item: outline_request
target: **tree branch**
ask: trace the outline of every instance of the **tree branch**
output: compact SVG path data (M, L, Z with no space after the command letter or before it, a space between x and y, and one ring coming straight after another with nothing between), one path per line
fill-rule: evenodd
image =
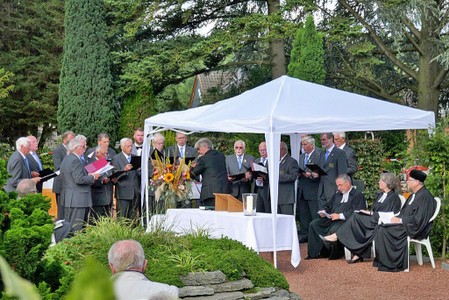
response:
M369 32L371 37L378 46L383 52L391 61L393 63L403 71L411 77L416 80L418 76L416 72L403 63L397 58L396 58L383 42L377 34L371 25L367 23L361 15L355 11L347 1L343 0L339 0L339 3L349 11Z

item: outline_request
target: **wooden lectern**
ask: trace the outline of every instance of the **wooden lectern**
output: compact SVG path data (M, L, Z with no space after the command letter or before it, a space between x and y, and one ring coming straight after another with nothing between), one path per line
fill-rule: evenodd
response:
M215 197L215 211L219 211L238 212L243 212L243 205L241 201L229 194L226 194L214 193Z

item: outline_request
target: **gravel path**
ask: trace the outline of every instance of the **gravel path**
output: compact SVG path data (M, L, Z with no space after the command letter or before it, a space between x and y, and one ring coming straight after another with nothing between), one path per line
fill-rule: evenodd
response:
M278 268L286 277L290 285L290 291L297 293L303 300L316 299L389 299L399 300L420 299L449 299L449 271L442 269L440 261L436 261L436 269L432 269L430 262L426 262L420 267L416 261L411 261L410 272L400 272L396 273L386 272L380 272L372 266L372 260L350 265L343 259L330 261L326 259L304 260L307 252L307 244L301 244L301 264L295 269L290 263L290 251L284 251L278 252ZM271 261L271 255L263 252L262 257Z

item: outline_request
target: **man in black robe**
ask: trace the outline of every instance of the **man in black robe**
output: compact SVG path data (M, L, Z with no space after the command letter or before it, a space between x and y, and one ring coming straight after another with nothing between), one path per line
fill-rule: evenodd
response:
M395 272L402 271L408 268L408 251L407 236L413 239L422 239L428 236L433 225L429 222L435 211L436 207L436 202L430 192L425 188L424 183L426 176L424 172L416 170L412 170L407 181L407 185L413 194L410 195L398 216L391 219L391 224L381 224L378 229L375 239L375 255L374 266L377 266L379 271L386 271Z
M338 191L334 194L328 203L324 206L323 210L319 211L320 218L314 220L309 224L308 247L308 256L306 259L325 257L325 249L322 237L329 234L335 233L340 226L350 217L355 210L366 209L366 202L363 194L359 191L353 188L350 177L344 174L337 177L336 183Z

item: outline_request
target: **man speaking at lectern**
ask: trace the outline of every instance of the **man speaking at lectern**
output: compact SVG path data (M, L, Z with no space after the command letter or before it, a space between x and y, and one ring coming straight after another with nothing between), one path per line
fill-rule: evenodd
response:
M192 162L190 173L198 180L201 174L202 189L200 195L200 205L205 206L215 206L215 198L214 193L223 193L227 194L231 192L230 185L227 176L226 163L224 154L216 150L213 150L212 142L206 138L202 138L196 142L195 147L197 150L199 155L198 160Z

